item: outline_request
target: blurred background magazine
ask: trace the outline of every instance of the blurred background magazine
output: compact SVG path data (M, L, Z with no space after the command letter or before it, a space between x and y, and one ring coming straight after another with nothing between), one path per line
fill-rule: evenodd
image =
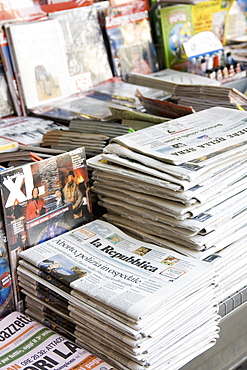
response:
M117 7L109 8L105 16L106 31L109 40L114 70L114 75L120 77L125 80L130 71L148 74L157 70L158 66L156 53L151 35L151 30L148 15L148 6L146 1L136 1Z
M50 13L48 17L58 19L62 29L65 41L67 59L72 85L73 92L85 91L94 85L113 77L111 69L109 64L108 57L97 16L97 12L95 6L89 6L63 11Z
M5 240L5 233L4 229L3 216L1 211L0 216L0 320L15 309L14 300L12 280L11 276L9 259L7 246Z

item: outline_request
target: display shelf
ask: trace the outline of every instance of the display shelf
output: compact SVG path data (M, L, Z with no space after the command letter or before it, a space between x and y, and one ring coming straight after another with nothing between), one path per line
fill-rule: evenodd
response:
M227 315L241 305L246 302L247 302L247 286L246 286L240 290L233 295L222 302L219 307L219 314L223 317Z
M220 323L220 336L216 344L210 349L194 359L179 370L207 370L211 369L216 370L234 370L247 359L247 349L246 345L247 341L247 288L245 287L241 292L237 292L234 296L230 298L220 305L220 310L224 315ZM242 299L245 299L244 303L240 303Z
M226 87L235 88L239 90L240 92L245 93L245 92L247 89L247 78L245 77L246 78L237 79L227 83L222 86Z

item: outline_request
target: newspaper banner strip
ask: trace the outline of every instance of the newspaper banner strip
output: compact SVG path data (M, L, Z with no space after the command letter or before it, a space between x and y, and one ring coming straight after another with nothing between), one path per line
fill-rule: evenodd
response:
M113 370L113 367L106 363L101 359L60 335L29 317L17 311L15 311L1 321L0 343L0 367L5 370L10 368L34 369L39 368L40 364L49 368L54 367L55 364L58 368L79 369L83 370L90 369L101 370L103 365L105 370Z
M247 116L245 111L237 111L232 109L216 107L179 118L167 123L167 122L152 126L142 130L128 134L112 139L112 142L116 142L142 153L161 160L176 164L192 161L200 157L206 156L216 152L220 154L246 142L247 138Z

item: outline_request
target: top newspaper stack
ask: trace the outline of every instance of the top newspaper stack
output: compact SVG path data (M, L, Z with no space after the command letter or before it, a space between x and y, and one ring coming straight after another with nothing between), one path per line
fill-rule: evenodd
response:
M103 217L124 230L145 240L199 259L209 258L210 255L217 253L218 257L222 254L222 250L235 243L234 256L238 256L237 263L240 268L235 268L233 272L236 277L236 284L243 284L243 277L246 271L243 265L242 246L246 237L246 213L247 209L246 194L246 172L247 116L246 112L227 108L212 108L112 139L111 143L105 148L102 154L89 160L88 164L95 169L93 176L94 181L93 190L98 194L99 202L107 211ZM223 289L229 290L229 281L225 281ZM228 276L225 270L224 277Z

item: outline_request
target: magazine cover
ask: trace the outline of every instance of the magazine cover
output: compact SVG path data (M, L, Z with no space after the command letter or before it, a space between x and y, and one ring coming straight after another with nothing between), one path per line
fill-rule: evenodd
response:
M34 245L41 243L82 224L92 220L92 208L88 180L88 175L84 148L80 148L42 161L27 164L17 167L8 169L0 173L1 193L5 225L11 262L13 280L15 280L15 269L17 262L19 251L23 250Z
M191 9L193 18L194 30L194 35L204 31L212 31L216 35L223 45L226 45L226 28L229 11L234 0L212 0L205 2L200 2L194 5Z
M106 17L106 29L110 44L111 52L114 68L114 74L126 81L127 75L131 72L135 72L148 74L157 70L158 66L156 52L152 38L150 25L148 17L147 4L143 1L133 2L125 6L110 8Z
M32 20L44 17L46 15L45 13L41 8L38 1L30 0L21 1L19 0L4 0L0 2L0 21L13 20Z
M5 76L5 73L2 65L0 63L0 117L3 117L11 115L15 113L14 111L14 107L11 99L9 90Z
M2 217L2 213L0 213L0 320L6 316L10 313L15 309L14 300L12 281L8 252L7 248L3 221Z
M178 70L187 70L187 58L182 46L184 42L188 41L193 35L193 26L191 9L191 5L185 4L179 5L170 5L160 9L160 16L162 35L163 39L164 57L165 64L166 68L170 68Z
M70 9L87 6L92 5L93 1L93 0L44 0L36 0L36 3L38 3L40 7L43 11L47 13L64 10ZM15 0L18 1L20 0Z
M10 54L9 46L7 41L6 34L4 29L4 25L0 25L0 54L2 65L3 65L3 69L11 98L15 113L17 116L21 116L22 114L21 102L20 101L17 85L14 73L13 66Z
M15 74L20 97L23 101L24 108L32 108L44 104L48 104L71 94L72 92L70 82L70 77L67 62L65 44L62 31L58 21L54 19L26 22L16 22L5 25L5 29Z
M78 92L87 90L94 85L106 80L112 78L112 73L109 62L107 52L105 47L102 32L98 20L97 11L94 6L89 6L63 11L50 13L48 17L58 19L62 29L65 41L67 59L73 92Z

